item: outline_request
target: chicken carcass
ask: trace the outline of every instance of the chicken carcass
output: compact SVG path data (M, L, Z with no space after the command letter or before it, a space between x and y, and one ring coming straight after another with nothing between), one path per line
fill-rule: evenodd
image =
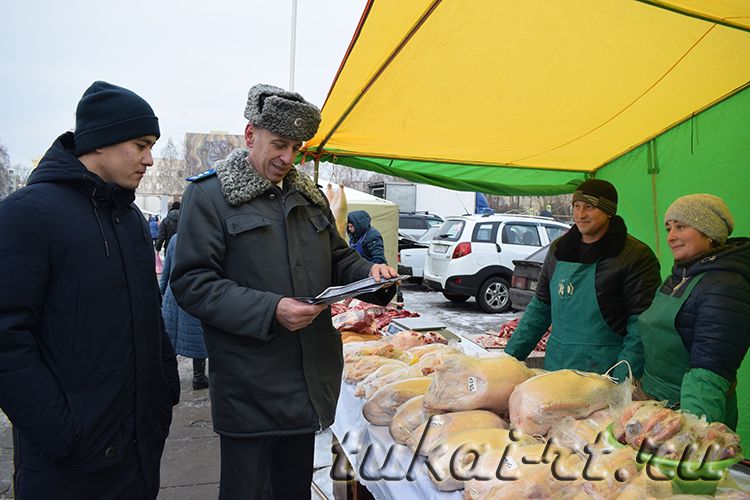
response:
M482 459L500 450L504 450L511 445L520 446L537 442L532 437L522 435L519 431L496 428L478 428L454 433L446 436L429 451L428 458L433 469L429 476L437 488L443 491L452 491L464 488L464 482L476 476L474 470L479 464ZM487 478L494 477L494 473Z
M573 479L580 476L584 462L579 456L567 449L548 443L524 444L526 443L510 444L504 449L491 450L479 461L474 471L475 478L464 483L464 497L468 500L491 500L503 498L515 499L520 498L551 498L563 486L570 483L570 479L564 482L555 480L562 477Z
M434 415L418 427L414 434L417 440L413 442L412 449L425 456L435 445L449 435L468 430L479 428L495 428L508 429L508 424L497 415L487 410L470 410L468 411L460 411ZM426 408L431 411L434 409Z
M535 374L523 363L511 356L503 354L498 356L476 357L461 355L453 355L445 357L434 364L435 381L425 397L425 407L432 409L439 409L448 411L482 409L490 410L499 414L506 413L508 409L508 399L516 386Z
M416 434L416 430L433 415L444 413L440 410L428 410L423 406L424 397L423 395L412 398L399 407L393 417L389 426L390 433L395 442L414 448L419 440L420 435Z
M407 401L412 398L424 394L433 380L428 377L420 377L393 382L382 387L367 401L363 407L363 414L366 420L372 424L382 426L389 425L398 408Z
M608 406L609 402L617 397L621 388L607 377L599 374L563 369L536 376L518 385L510 396L509 405L511 424L525 433L543 435L547 433L553 424L567 416L579 419Z
M710 423L689 413L685 413L667 408L659 401L637 401L626 407L613 429L614 436L621 442L629 444L633 449L640 450L670 459L684 459L691 462L713 461L732 458L740 454L739 436L719 421Z
M390 364L401 367L408 366L402 361L381 356L365 356L345 364L343 376L345 381L349 383L357 383L382 366Z

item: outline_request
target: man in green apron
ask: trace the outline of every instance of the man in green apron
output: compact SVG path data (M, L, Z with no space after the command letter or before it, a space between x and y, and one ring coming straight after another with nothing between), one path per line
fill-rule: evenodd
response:
M607 181L592 179L581 184L573 195L574 226L564 235L552 243L541 271L536 292L505 350L520 360L525 359L551 324L552 330L547 344L544 367L548 370L569 369L603 373L620 360L627 360L635 376L640 377L643 369L643 350L637 324L638 315L649 307L660 282L659 264L653 252L643 243L629 235L623 219L616 215L618 198L616 188ZM612 374L622 380L628 373L627 367L623 363Z

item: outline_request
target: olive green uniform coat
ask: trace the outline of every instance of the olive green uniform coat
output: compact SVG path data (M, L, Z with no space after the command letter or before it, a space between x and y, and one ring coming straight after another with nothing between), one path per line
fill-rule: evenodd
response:
M343 284L367 277L372 265L360 257L338 234L326 199L309 178L293 169L285 178L282 189L272 184L247 164L247 150L237 149L216 166L216 176L209 173L200 176L187 187L183 199L171 286L179 305L202 321L210 361L209 371L214 429L220 434L235 437L285 435L311 432L329 426L333 420L340 388L343 363L341 338L331 325L330 308L323 311L308 327L296 332L287 331L275 319L276 306L283 297L313 297L329 286Z

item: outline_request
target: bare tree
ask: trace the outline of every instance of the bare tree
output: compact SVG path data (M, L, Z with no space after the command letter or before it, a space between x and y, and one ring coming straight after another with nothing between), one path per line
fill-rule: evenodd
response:
M369 192L369 184L380 182L410 182L398 177L386 175L381 173L358 169L346 166L329 163L323 163L320 167L320 176L335 184L342 184L347 187L364 192ZM314 167L312 162L307 162L300 167L300 170L312 176Z
M179 195L184 191L186 174L185 165L182 152L180 152L170 136L161 153L160 170L161 184L163 193L173 195Z
M0 200L12 192L13 186L11 181L10 168L11 168L10 157L4 144L0 142Z

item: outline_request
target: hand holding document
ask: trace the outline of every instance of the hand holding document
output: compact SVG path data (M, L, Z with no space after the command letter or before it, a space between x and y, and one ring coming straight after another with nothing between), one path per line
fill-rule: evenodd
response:
M366 293L370 293L386 287L409 277L409 275L401 275L394 278L387 279L383 278L377 283L372 276L346 285L329 287L318 295L316 297L298 298L298 300L313 304L331 304L338 301Z

